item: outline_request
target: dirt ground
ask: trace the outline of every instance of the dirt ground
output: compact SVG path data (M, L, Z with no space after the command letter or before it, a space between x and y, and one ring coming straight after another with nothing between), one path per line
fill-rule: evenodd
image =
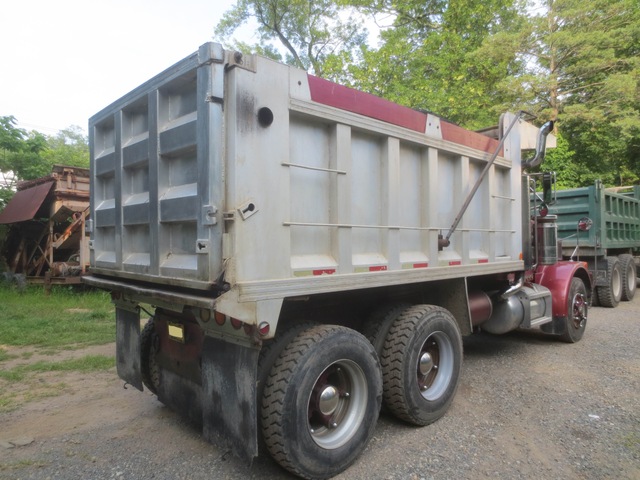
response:
M465 360L458 393L448 414L430 427L412 428L382 414L374 438L357 462L337 479L371 479L536 478L596 479L605 478L640 479L640 294L633 302L623 303L616 309L592 308L584 340L574 345L559 343L535 332L515 333L502 336L480 335L465 339ZM182 417L163 406L152 394L124 386L113 369L95 374L61 373L41 375L28 389L31 400L12 412L0 414L0 479L196 479L293 478L269 459L260 457L250 466L203 440L197 428L185 422ZM90 354L114 354L114 344L46 357L48 361ZM28 359L5 360L0 366L4 369L40 359L37 354Z

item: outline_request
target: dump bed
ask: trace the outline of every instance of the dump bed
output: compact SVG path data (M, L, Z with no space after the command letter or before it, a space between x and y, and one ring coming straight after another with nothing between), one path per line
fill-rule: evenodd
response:
M94 275L165 287L187 287L198 290L236 289L241 300L254 300L518 270L522 269L521 250L522 226L519 129L513 129L446 248L438 250L438 235L446 233L499 141L461 128L430 114L418 112L309 75L305 72L258 56L243 56L210 43L90 118L92 229L91 258Z
M605 250L624 250L640 248L640 186L630 187L625 190L605 189L599 180L593 186L558 191L556 195L556 203L550 207L550 213L557 215L558 237L562 242L564 253L569 256L575 248L578 241L583 253L587 253L584 249L589 249L599 255L605 254ZM582 217L589 217L593 222L593 227L587 232L577 232L577 224Z

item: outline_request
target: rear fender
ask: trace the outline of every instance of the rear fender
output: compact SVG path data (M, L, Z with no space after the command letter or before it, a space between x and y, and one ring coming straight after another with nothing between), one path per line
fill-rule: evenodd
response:
M551 265L541 265L537 267L535 274L535 283L539 284L549 289L552 295L552 310L554 318L566 318L568 314L567 309L568 301L567 303L571 281L574 277L578 277L584 282L587 292L588 297L591 297L592 281L585 262L561 261Z

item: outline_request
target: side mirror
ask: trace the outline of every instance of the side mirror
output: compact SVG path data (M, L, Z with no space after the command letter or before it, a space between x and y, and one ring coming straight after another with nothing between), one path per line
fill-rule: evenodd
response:
M550 205L554 203L553 192L554 176L550 173L544 173L542 178L543 194L543 201L546 205Z

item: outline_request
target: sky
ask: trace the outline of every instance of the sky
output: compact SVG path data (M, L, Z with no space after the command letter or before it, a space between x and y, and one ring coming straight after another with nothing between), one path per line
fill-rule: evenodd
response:
M225 11L235 4L235 0L17 0L4 3L0 15L0 116L14 115L20 128L51 135L71 126L79 126L86 134L89 117L163 70L196 51L201 44L212 40L214 27ZM245 37L245 41L256 41Z

